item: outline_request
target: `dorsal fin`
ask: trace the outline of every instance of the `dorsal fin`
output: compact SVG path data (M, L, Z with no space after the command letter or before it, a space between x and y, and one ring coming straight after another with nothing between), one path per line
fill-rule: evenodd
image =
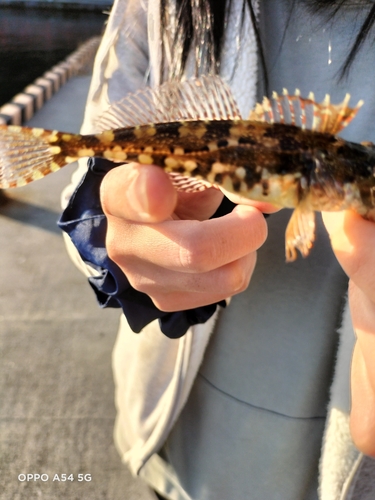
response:
M313 92L309 94L308 98L301 98L299 90L296 90L295 95L290 95L285 88L281 96L274 92L271 99L264 97L262 104L257 104L254 109L250 114L249 119L251 120L272 123L285 123L297 126L301 128L321 132L336 134L346 127L356 115L359 109L363 104L362 100L353 108L348 106L350 98L348 93L342 102L336 105L331 103L329 95L320 103L316 103Z
M110 106L96 122L96 128L98 132L133 126L184 120L205 120L240 119L241 116L234 98L228 85L219 76L205 76L200 78L187 80L182 82L165 83L156 89L146 88L128 96Z

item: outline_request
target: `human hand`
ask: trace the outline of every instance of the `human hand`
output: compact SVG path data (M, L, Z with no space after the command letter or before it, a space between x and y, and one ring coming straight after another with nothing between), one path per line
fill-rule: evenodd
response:
M158 309L165 311L181 311L215 303L242 291L247 287L256 263L256 251L265 241L267 234L267 226L261 211L251 206L239 205L229 214L223 217L207 220L214 214L222 199L222 193L214 188L198 193L177 193L163 170L149 165L127 164L113 169L104 177L101 187L101 202L108 221L106 243L108 255L123 271L134 288L149 295ZM270 208L264 203L265 210Z
M333 249L342 267L349 277L349 301L353 325L356 333L357 339L353 355L351 371L351 382L352 404L350 419L351 434L356 445L363 453L375 457L375 251L375 224L350 211L335 213L323 213L323 219L330 236Z

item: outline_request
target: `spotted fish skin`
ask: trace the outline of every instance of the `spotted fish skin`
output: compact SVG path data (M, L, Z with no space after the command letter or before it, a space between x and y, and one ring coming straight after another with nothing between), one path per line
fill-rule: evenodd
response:
M44 166L39 166L40 173L36 176L32 168L30 175L23 175L21 185L46 175L81 157L93 156L106 158L118 162L136 162L156 165L170 172L176 172L184 176L205 180L248 198L270 202L283 207L296 207L301 200L307 199L314 210L330 210L330 205L338 207L352 203L363 213L374 208L375 170L375 147L351 143L330 134L304 130L292 125L263 123L246 120L233 120L207 121L200 120L188 122L174 122L125 128L93 135L79 135L21 127L6 127L16 135L21 132L24 137L35 138L47 157ZM1 187L14 187L20 185L16 179ZM351 186L351 199L346 199ZM326 195L335 191L334 197Z
M182 108L188 119L172 119L159 113L159 103L163 104L165 96L163 88L157 93L139 95L148 103L142 125L138 125L137 118L144 111L137 95L124 105L120 103L102 119L112 128L99 127L100 132L92 135L83 135L16 126L0 126L0 188L18 187L41 178L82 157L103 157L118 163L137 162L159 166L169 173L175 186L186 191L197 191L212 186L253 200L269 202L279 207L295 208L286 231L286 261L295 261L298 249L303 256L308 255L314 239L314 211L352 209L367 218L375 221L375 147L371 144L354 144L339 138L336 134L352 120L362 103L353 108L348 107L349 95L339 105L331 105L328 96L319 104L310 97L304 100L300 95L276 97L274 108L267 98L262 105L258 105L248 120L241 119L227 91L217 90L217 80L204 96L209 101L212 92L222 100L220 109L229 107L222 118L221 112L211 113L213 104L198 106L199 115L206 119L195 119L195 114L190 112L190 107L195 107L197 94L191 97L191 92L201 92L202 81L197 83L198 90L190 85L184 95L178 87L177 109ZM307 125L307 107L311 108L311 131ZM168 100L177 89L166 87ZM188 104L181 105L180 96L184 96ZM289 111L290 125L284 118ZM128 114L136 118L128 120Z

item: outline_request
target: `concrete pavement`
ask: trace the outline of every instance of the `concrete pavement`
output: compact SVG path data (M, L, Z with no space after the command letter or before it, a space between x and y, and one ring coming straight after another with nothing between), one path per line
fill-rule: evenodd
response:
M74 166L70 166L53 175L24 187L6 192L8 202L0 206L1 255L0 264L0 333L2 362L0 366L0 500L66 499L71 500L154 500L154 496L142 482L134 479L122 464L113 444L112 433L115 414L111 365L111 351L115 339L119 314L118 310L101 310L96 304L95 298L84 277L75 268L66 254L61 234L56 225L60 210L59 203L60 192L68 182ZM90 77L74 77L32 118L30 125L73 132L79 130ZM27 474L44 474L43 479L27 480ZM72 480L63 481L63 473Z

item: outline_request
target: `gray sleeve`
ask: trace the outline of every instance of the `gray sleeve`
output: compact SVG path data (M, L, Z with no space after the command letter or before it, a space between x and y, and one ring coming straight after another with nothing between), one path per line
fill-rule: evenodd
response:
M94 123L112 102L118 101L128 93L133 92L146 84L148 75L149 63L149 52L147 30L147 2L138 0L115 0L95 61L92 80L88 97L82 132L89 133L94 131Z

